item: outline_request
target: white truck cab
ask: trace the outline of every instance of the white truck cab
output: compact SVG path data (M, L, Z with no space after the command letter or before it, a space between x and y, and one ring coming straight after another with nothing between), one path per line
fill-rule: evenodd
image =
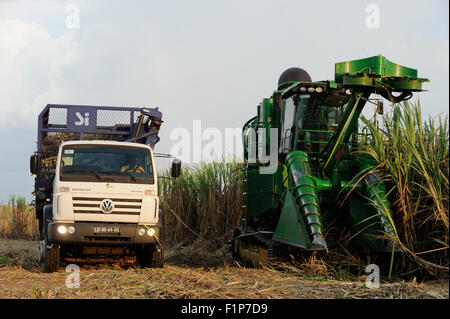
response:
M148 146L134 143L107 141L72 141L62 143L59 149L53 189L53 217L55 222L98 222L127 223L157 227L159 220L159 203L157 183L157 173L153 165L154 161L152 149ZM136 160L136 168L131 167L130 161Z
M97 141L71 141L62 143L59 148L53 188L51 209L44 207L47 227L46 245L50 244L69 253L67 260L75 262L81 258L70 258L77 255L90 256L90 260L109 261L116 259L125 262L137 258L141 264L149 264L151 260L144 261L145 255L158 253L162 227L157 184L157 176L152 149L148 146L134 143L95 140ZM162 255L153 262L153 266L161 266ZM152 256L146 256L149 260Z

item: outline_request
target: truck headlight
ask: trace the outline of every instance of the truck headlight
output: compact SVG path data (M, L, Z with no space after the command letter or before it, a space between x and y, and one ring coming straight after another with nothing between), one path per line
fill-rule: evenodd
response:
M152 237L153 235L154 237L155 232L156 231L152 228L150 228L147 230L147 234Z
M73 234L75 231L75 227L71 226L70 225L67 229L67 231L69 234Z
M62 225L58 227L57 230L60 234L65 234L67 232L67 228L64 226Z
M144 228L140 228L138 231L138 234L141 236L145 235L146 232Z

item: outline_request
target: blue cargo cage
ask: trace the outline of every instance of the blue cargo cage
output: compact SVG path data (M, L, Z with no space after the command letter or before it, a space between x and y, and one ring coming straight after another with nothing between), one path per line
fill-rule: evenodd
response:
M102 106L67 105L53 104L48 104L40 114L38 118L38 153L42 152L42 146L46 137L60 133L73 133L73 139L109 139L119 141L135 141L144 142L154 148L155 144L159 141L158 133L162 120L162 113L156 108L134 108Z
M158 135L162 120L162 113L156 108L136 108L103 106L66 105L56 104L48 104L40 114L38 118L38 134L37 151L40 163L42 159L55 156L60 142L70 140L108 140L134 142L147 144L153 149L155 145L160 139Z
M149 145L153 149L160 139L158 135L162 120L162 113L156 108L139 108L104 106L70 105L60 104L48 104L38 116L38 130L37 153L30 160L30 168L34 164L36 168L35 190L33 193L36 197L36 208L37 218L42 212L42 207L51 196L52 186L55 171L57 154L60 144L65 141L74 140L109 140L140 143Z

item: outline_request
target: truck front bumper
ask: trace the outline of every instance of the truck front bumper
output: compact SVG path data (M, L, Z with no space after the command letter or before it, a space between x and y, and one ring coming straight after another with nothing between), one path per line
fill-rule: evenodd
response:
M53 222L48 224L47 233L48 240L50 243L73 244L106 245L131 245L154 244L159 240L161 232L160 225L141 225L110 223L82 223L84 222L70 223ZM154 230L149 232L149 229Z

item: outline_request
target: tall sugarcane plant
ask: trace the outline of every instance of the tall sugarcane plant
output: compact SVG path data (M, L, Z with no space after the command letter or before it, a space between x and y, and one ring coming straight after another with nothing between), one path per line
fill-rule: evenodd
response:
M390 189L389 195L396 209L393 219L397 229L397 238L392 238L407 254L402 255L401 261L396 264L399 269L406 270L413 268L417 263L408 263L411 259L416 262L426 269L434 273L438 270L448 270L449 202L449 141L448 116L430 117L423 121L420 102L412 104L405 100L402 104L395 105L392 110L383 116L378 123L362 118L363 125L369 133L362 135L361 152L369 155L375 159L378 164L375 169L383 175Z

